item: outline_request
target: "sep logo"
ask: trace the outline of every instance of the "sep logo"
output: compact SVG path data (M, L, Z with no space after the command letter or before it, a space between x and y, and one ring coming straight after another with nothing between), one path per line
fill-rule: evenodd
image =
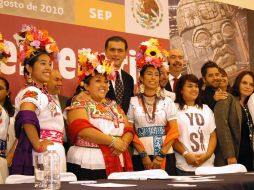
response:
M163 9L160 0L132 0L131 5L131 7L132 15L135 20L141 27L149 30L150 29L154 29L160 25L163 19Z

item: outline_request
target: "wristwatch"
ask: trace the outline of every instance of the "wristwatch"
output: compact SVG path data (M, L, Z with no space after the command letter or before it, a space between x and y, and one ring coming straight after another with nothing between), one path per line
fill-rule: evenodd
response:
M160 158L165 158L166 154L161 151L160 151L157 156L162 157Z
M139 153L139 154L141 158L142 159L146 157L147 156L147 152L143 151Z

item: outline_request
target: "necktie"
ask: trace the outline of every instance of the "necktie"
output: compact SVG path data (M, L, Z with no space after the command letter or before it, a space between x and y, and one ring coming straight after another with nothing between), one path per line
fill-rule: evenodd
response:
M117 104L121 106L123 97L123 89L124 91L122 80L121 82L120 76L118 71L116 71L116 75L115 88L116 100Z
M172 80L174 80L173 87L173 92L177 91L176 90L177 79L178 80L176 77Z

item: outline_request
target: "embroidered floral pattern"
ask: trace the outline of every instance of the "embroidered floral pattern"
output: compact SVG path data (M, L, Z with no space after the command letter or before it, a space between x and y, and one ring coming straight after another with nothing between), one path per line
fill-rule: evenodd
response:
M46 139L50 140L54 142L63 143L63 132L58 131L54 130L45 129L41 129L40 132L40 139Z
M101 103L93 102L95 101L87 100L77 101L73 102L71 107L66 108L66 110L70 110L80 108L82 107L86 109L87 113L89 114L91 118L100 118L108 120L113 121L116 128L120 127L119 126L119 123L124 123L124 113L122 109L117 105L115 101L112 101L107 99L107 100Z
M26 91L21 100L25 99L26 98L32 98L38 100L38 93L36 91L32 91L28 90L29 91Z

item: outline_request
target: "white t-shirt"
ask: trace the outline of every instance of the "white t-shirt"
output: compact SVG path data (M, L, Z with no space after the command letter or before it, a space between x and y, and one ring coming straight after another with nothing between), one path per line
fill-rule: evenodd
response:
M210 138L210 135L216 128L213 111L206 105L203 105L203 109L199 108L196 106L185 106L183 110L180 110L178 104L176 104L179 129L179 140L185 147L188 152L195 153L205 153L208 147ZM176 167L184 171L195 171L196 167L188 164L183 156L175 152L176 160ZM214 166L214 153L208 160L200 166Z

